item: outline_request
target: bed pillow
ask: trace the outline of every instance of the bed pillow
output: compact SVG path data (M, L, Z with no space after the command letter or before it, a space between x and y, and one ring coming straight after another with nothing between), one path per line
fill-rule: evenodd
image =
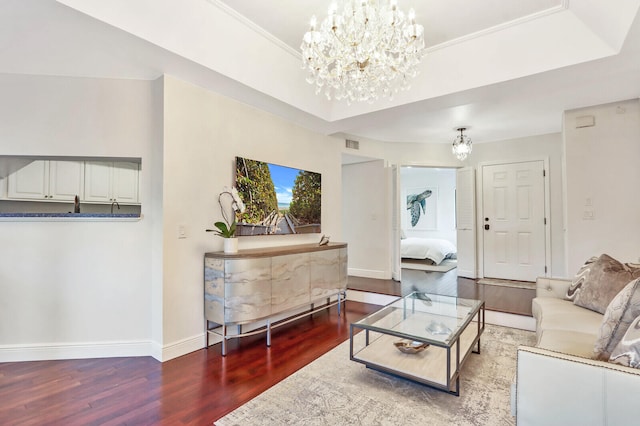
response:
M578 283L573 300L575 305L582 307L604 314L609 304L625 285L634 279L640 277L640 269L635 269L616 260L606 254L602 254L595 262L584 266L582 274L584 278L581 284Z
M639 316L633 320L633 321L620 341L611 354L609 361L615 363L635 368L640 368L640 316Z
M640 277L628 283L614 298L608 306L604 315L596 342L594 346L594 358L602 360L608 360L612 353L627 331L630 325L640 314Z

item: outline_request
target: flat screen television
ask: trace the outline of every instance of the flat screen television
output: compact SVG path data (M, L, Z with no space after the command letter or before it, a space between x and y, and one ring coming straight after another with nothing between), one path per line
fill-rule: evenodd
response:
M235 184L239 194L246 207L245 213L237 213L237 224L236 235L242 236L253 235L273 235L317 233L321 233L321 173L292 168L236 156L236 169Z

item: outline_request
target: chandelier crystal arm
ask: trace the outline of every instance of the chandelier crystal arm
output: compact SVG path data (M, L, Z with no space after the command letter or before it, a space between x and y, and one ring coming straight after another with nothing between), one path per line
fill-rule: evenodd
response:
M424 50L423 27L415 22L415 14L412 9L407 16L398 8L396 0L353 0L345 2L341 13L335 2L330 5L327 18L318 26L314 16L311 21L309 31L304 35L301 47L303 59L303 66L308 72L307 81L316 86L316 93L324 92L327 98L346 99L348 103L355 101L367 101L371 102L381 96L390 98L397 92L408 88L409 79L418 73L417 68Z

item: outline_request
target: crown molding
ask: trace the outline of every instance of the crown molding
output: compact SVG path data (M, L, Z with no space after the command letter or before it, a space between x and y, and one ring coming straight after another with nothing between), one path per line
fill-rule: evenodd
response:
M528 15L506 22L460 37L426 48L424 53L426 54L461 43L477 38L478 38L513 27L560 12L563 12L569 9L569 0L561 0L560 4L551 8Z
M248 28L266 39L296 58L302 60L301 52L294 49L272 34L268 32L258 25L226 4L219 0L206 0L206 2L216 7Z
M432 46L425 48L425 54L426 54L461 43L493 33L550 15L568 10L570 0L561 0L557 6L506 22L451 40ZM301 53L293 48L226 4L220 0L204 0L209 4L216 7L248 28L293 56L297 59L301 59Z

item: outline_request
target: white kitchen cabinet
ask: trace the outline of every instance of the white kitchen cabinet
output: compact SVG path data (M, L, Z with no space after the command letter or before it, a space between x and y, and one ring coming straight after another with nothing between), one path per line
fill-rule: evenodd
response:
M84 196L83 201L94 203L110 203L117 202L123 204L139 204L139 164L131 162L91 162L87 161L85 165Z
M49 161L49 198L56 200L74 200L76 195L80 197L84 191L84 163L80 161Z
M0 199L6 199L7 197L7 179L3 177L0 177Z
M83 192L84 163L79 161L60 161L36 160L7 176L7 198L11 199L26 200L67 201L73 201L76 195L80 196Z

